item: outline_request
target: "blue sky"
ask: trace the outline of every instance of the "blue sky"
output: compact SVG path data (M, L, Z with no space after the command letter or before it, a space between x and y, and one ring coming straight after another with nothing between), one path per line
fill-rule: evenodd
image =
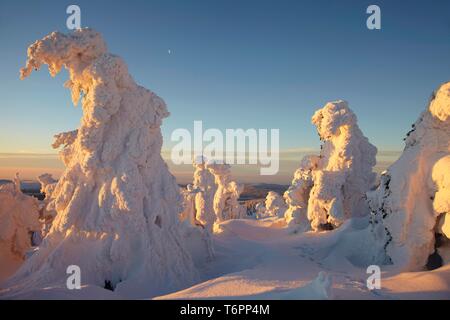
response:
M450 80L450 1L365 1L361 0L321 1L201 0L167 1L20 1L0 0L0 83L1 103L0 152L23 152L42 153L53 152L50 146L53 134L77 128L82 110L71 106L69 91L61 87L68 75L64 72L53 80L44 69L22 82L18 79L19 69L25 63L27 45L55 30L66 32L66 9L69 4L80 5L83 27L92 27L103 34L111 52L123 57L136 81L164 98L172 114L164 123L165 148L170 148L169 135L176 128L192 128L194 120L203 120L205 128L280 128L280 144L283 149L318 149L319 141L310 119L315 110L331 100L346 99L359 118L360 128L380 150L400 150L403 146L403 137L425 106L431 93L440 83ZM380 5L382 15L382 30L371 31L366 28L366 8L371 4Z

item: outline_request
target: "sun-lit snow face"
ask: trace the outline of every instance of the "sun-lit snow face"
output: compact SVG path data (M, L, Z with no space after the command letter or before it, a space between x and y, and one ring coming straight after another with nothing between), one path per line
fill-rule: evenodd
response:
M432 115L437 118L441 121L445 122L450 120L450 83L445 83L447 84L442 85L436 93L435 98L431 101L429 109Z
M316 111L312 118L312 122L317 128L318 133L320 137L324 140L328 139L332 136L338 134L339 129L344 126L350 126L356 123L356 117L354 113L348 108L348 102L341 100L333 102L327 103L323 108Z

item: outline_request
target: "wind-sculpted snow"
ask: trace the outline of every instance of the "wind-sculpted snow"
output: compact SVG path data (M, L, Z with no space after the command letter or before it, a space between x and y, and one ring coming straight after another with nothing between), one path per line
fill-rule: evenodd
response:
M303 159L300 168L295 172L292 184L284 196L289 207L285 214L285 219L288 225L304 231L311 229L316 231L340 226L348 218L368 215L369 211L366 200L365 194L374 184L376 175L372 170L376 163L375 157L377 150L362 133L358 126L356 117L345 101L336 101L327 104L316 112L312 118L312 122L317 128L318 133L322 142L320 156L308 156Z
M0 186L0 274L0 282L17 269L24 260L27 252L32 246L32 238L34 233L40 233L41 225L39 221L39 209L37 199L33 198L22 193L20 187L20 181L17 174L13 183L8 183Z
M436 251L442 253L449 250L448 243L440 247L441 241L435 241L436 234L449 238L450 192L450 83L446 83L439 88L432 98L427 109L422 113L405 140L405 148L400 158L383 174L379 188L369 194L370 207L373 213L373 222L377 241L382 243L387 255L396 266L406 270L421 270L427 263L428 257Z
M162 137L160 127L163 119L169 115L164 101L154 93L136 84L128 72L127 67L121 58L109 53L100 34L90 29L79 29L67 35L55 32L29 46L26 66L21 71L21 79L30 75L31 71L47 63L51 75L55 76L63 67L68 70L70 78L65 85L71 90L73 103L77 104L81 96L83 115L79 130L57 135L54 147L64 146L61 153L66 168L53 191L51 201L57 213L51 229L38 250L8 283L17 286L15 290L28 290L50 286L65 286L68 265L78 265L81 270L82 285L87 284L113 289L124 297L146 297L192 284L197 275L192 260L183 243L179 218L182 200L175 179L169 172L166 164L161 157Z

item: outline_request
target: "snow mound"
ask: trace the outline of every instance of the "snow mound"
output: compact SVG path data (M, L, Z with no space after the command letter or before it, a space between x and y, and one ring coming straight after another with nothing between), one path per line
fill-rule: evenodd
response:
M413 125L413 129L408 133L405 142L405 148L401 156L382 176L380 185L376 191L369 193L369 202L373 215L373 225L376 230L376 241L383 243L386 253L395 265L402 269L414 271L421 270L427 263L428 257L438 249L439 242L435 242L435 234L441 234L449 239L450 186L450 82L441 86L432 97L428 107Z
M83 115L79 130L57 135L54 147L63 146L61 152L66 168L52 192L51 203L57 213L51 229L38 250L6 284L15 286L14 291L64 285L67 278L66 270L69 265L78 265L81 270L82 285L91 285L109 288L128 298L147 297L183 287L193 283L198 276L192 260L184 245L179 218L182 209L181 196L174 177L170 173L161 156L162 136L160 128L163 119L169 115L165 102L154 93L136 84L128 72L126 64L120 57L108 53L106 45L99 33L87 28L77 30L69 34L54 32L31 45L28 50L28 59L25 67L21 71L21 79L29 76L33 69L37 70L45 63L53 77L64 67L68 70L70 78L65 85L71 90L73 103L77 104L81 96Z
M20 189L20 181L17 174L13 183L0 185L0 258L1 262L0 269L0 282L13 273L25 260L27 251L32 247L33 237L34 233L40 233L39 210L37 199L23 194Z

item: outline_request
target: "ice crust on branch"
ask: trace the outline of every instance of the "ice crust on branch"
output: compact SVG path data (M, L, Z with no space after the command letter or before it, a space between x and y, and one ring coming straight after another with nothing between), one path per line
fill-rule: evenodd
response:
M182 209L181 196L174 177L170 173L161 156L162 137L160 127L163 119L169 115L165 102L154 93L136 84L128 72L126 64L121 58L109 53L101 35L90 29L80 29L68 34L54 32L31 45L28 50L28 60L21 72L22 79L30 75L31 71L47 64L51 75L55 76L63 67L68 70L70 78L65 85L71 90L73 103L77 104L81 95L83 115L79 130L57 135L54 147L64 146L61 152L66 168L52 192L51 203L57 213L51 229L37 253L28 260L15 276L12 283L19 284L23 289L65 284L68 265L78 265L82 271L82 284L110 287L125 297L145 297L191 285L197 276L192 260L182 241L179 215Z
M442 234L446 239L450 238L449 226L450 204L450 82L441 86L434 94L427 109L422 113L405 139L405 148L400 158L383 173L380 185L377 190L368 194L369 202L373 215L372 220L375 238L382 244L387 255L395 265L404 270L422 270L426 264L429 256L438 250L435 234Z

